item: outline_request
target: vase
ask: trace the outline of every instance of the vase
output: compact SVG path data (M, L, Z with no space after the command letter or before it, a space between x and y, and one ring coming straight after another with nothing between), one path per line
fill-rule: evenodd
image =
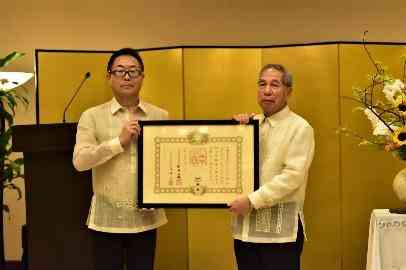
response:
M397 196L400 201L404 204L406 204L406 168L405 168L398 172L393 181L393 190L394 192Z

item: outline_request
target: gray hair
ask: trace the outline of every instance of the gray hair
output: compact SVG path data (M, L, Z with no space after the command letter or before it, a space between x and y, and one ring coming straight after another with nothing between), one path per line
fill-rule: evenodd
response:
M285 86L290 87L294 86L293 85L293 78L291 74L283 65L279 64L265 64L261 69L259 73L259 76L261 76L263 72L269 69L274 69L282 73L282 82Z

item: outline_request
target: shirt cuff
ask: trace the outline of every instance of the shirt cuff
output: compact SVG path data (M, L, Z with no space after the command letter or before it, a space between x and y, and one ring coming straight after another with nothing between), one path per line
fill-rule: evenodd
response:
M121 144L119 138L117 138L119 137L115 138L110 141L109 141L108 145L110 146L110 149L113 155L115 155L124 151L124 149Z
M266 206L266 203L261 196L261 194L257 191L254 192L248 195L248 199L249 199L254 209L258 209L263 208Z

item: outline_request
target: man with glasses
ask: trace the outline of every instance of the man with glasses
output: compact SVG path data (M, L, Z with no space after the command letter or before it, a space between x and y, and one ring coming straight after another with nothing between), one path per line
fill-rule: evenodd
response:
M140 100L139 95L144 77L144 64L136 49L124 48L113 53L107 65L107 79L112 89L114 97L109 102L90 108L83 113L78 123L75 147L73 157L73 163L76 169L80 171L92 169L93 195L87 223L92 235L94 255L94 267L98 270L112 270L123 269L124 263L128 270L143 269L153 269L156 237L156 228L166 223L167 220L163 209L141 209L137 207L136 200L137 188L136 184L137 174L137 146L136 142L140 131L138 120L159 120L168 119L168 113L162 109Z
M313 130L307 121L290 110L287 104L288 98L292 91L292 76L281 64L268 64L263 67L259 74L257 97L258 103L262 109L262 114L240 114L233 117L242 123L247 123L251 117L260 121L260 155L259 160L260 188L252 193L245 196L239 196L229 204L230 210L233 214L233 226L234 249L239 270L261 269L294 270L300 269L300 258L303 246L304 232L304 224L303 207L309 167L312 161L314 152L314 137Z

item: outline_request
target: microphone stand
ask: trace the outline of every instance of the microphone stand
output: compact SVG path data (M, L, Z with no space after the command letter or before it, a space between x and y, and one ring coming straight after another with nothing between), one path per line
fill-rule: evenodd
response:
M74 94L70 100L65 108L63 113L63 117L62 122L65 123L66 123L66 112L69 107L78 93L81 88L87 79L89 79L91 75L90 72L86 72L86 73L84 77L79 85L76 90Z

